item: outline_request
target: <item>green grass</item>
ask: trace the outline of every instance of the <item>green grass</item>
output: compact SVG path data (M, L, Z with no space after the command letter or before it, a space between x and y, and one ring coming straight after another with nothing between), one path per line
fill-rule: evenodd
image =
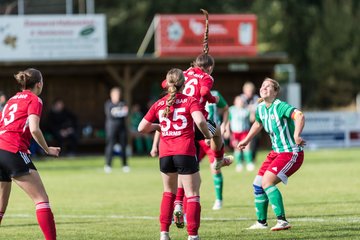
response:
M202 239L222 239L226 240L239 239L360 239L360 192L360 149L306 151L304 165L295 175L290 178L287 186L279 185L283 196L288 219L293 227L287 231L273 232L266 230L249 231L245 229L255 221L252 184L255 172L236 173L233 166L223 169L225 181L224 194L224 207L219 211L211 210L214 199L212 179L209 170L207 160L201 164L202 185L201 190L202 218L200 233ZM130 159L131 173L125 174L121 171L118 159L114 159L115 168L112 174L106 175L103 171L103 157L88 157L53 159L49 158L45 161L35 161L47 189L57 224L58 239L70 240L131 239L159 239L159 228L158 217L162 186L158 166L158 160L147 157L134 157ZM33 202L14 184L7 213L0 230L0 239L43 239L35 218ZM173 240L188 238L185 230L172 226L170 230ZM273 211L269 209L269 224L274 226L275 222ZM266 152L259 152L257 167L265 156Z

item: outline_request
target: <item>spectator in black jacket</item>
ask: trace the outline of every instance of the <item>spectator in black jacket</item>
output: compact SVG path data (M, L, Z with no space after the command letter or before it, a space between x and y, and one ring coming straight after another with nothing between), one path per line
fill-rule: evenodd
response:
M78 142L77 125L77 117L72 112L65 108L64 100L58 98L53 101L52 106L48 114L47 121L49 131L51 135L54 139L59 147L64 150L65 153L70 156L75 154Z
M114 154L114 147L116 143L119 143L121 148L115 151L118 151L122 160L123 171L129 173L130 169L127 162L127 155L126 153L128 136L127 133L127 127L126 123L129 110L125 102L121 100L121 89L118 87L113 87L110 92L110 99L105 102L104 106L106 118L105 126L106 136L105 158L105 162L104 171L109 174L112 170L112 159Z

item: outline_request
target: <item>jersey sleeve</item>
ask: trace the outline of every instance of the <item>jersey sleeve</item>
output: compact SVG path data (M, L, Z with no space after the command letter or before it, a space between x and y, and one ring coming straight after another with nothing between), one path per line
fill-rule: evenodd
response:
M291 118L291 115L295 109L296 108L292 106L285 102L281 102L278 106L278 109L279 117L282 117Z
M199 103L195 98L191 98L189 105L190 114L191 113L195 111L202 111L202 109Z
M36 97L37 98L34 98L30 101L28 109L28 115L34 114L35 115L39 116L40 118L42 111L42 105L43 107L42 100L40 98Z
M144 117L144 119L145 119L149 122L155 122L157 120L156 111L157 111L155 107L157 103L155 103L155 104L151 106L151 107Z
M219 93L218 94L219 100L217 104L218 109L219 108L223 108L227 106L228 105L226 101L223 96Z
M255 113L255 120L260 123L262 124L262 123L259 112L260 111L260 107L258 106Z
M210 92L213 86L213 81L212 77L211 77L207 75L201 80L200 95L207 101L211 103L215 103L216 102L216 98Z
M167 84L167 80L165 79L164 79L161 84L162 89L166 89Z

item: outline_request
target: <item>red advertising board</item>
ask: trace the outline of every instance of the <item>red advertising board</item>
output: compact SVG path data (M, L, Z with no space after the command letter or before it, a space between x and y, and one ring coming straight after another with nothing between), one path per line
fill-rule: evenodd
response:
M250 14L209 14L209 53L213 56L251 56L256 55L257 51L256 47L257 43L257 20L256 15ZM203 39L205 27L205 16L200 14L194 15L156 15L154 20L156 25L155 36L155 51L158 56L193 56L201 53L203 48Z

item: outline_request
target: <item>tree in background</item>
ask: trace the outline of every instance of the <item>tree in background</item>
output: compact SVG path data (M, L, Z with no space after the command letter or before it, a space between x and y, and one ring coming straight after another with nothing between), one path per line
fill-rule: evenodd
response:
M252 9L258 15L259 43L260 51L266 52L273 51L284 51L288 53L290 62L295 64L298 74L298 80L302 85L302 93L304 106L309 109L326 109L336 106L347 106L355 99L356 94L360 92L360 83L359 78L360 68L359 64L360 56L360 29L358 25L360 14L360 3L355 0L340 1L336 0L306 0L302 1L290 0L285 1L277 0L268 1L262 0L256 0Z
M360 21L360 13L359 2L351 1L343 1L329 0L322 3L320 17L314 25L314 32L309 40L309 45L307 51L309 58L310 71L313 75L313 79L316 80L315 85L318 90L313 99L314 103L321 108L328 108L332 106L343 106L354 100L356 95L360 90L360 28L358 24Z

